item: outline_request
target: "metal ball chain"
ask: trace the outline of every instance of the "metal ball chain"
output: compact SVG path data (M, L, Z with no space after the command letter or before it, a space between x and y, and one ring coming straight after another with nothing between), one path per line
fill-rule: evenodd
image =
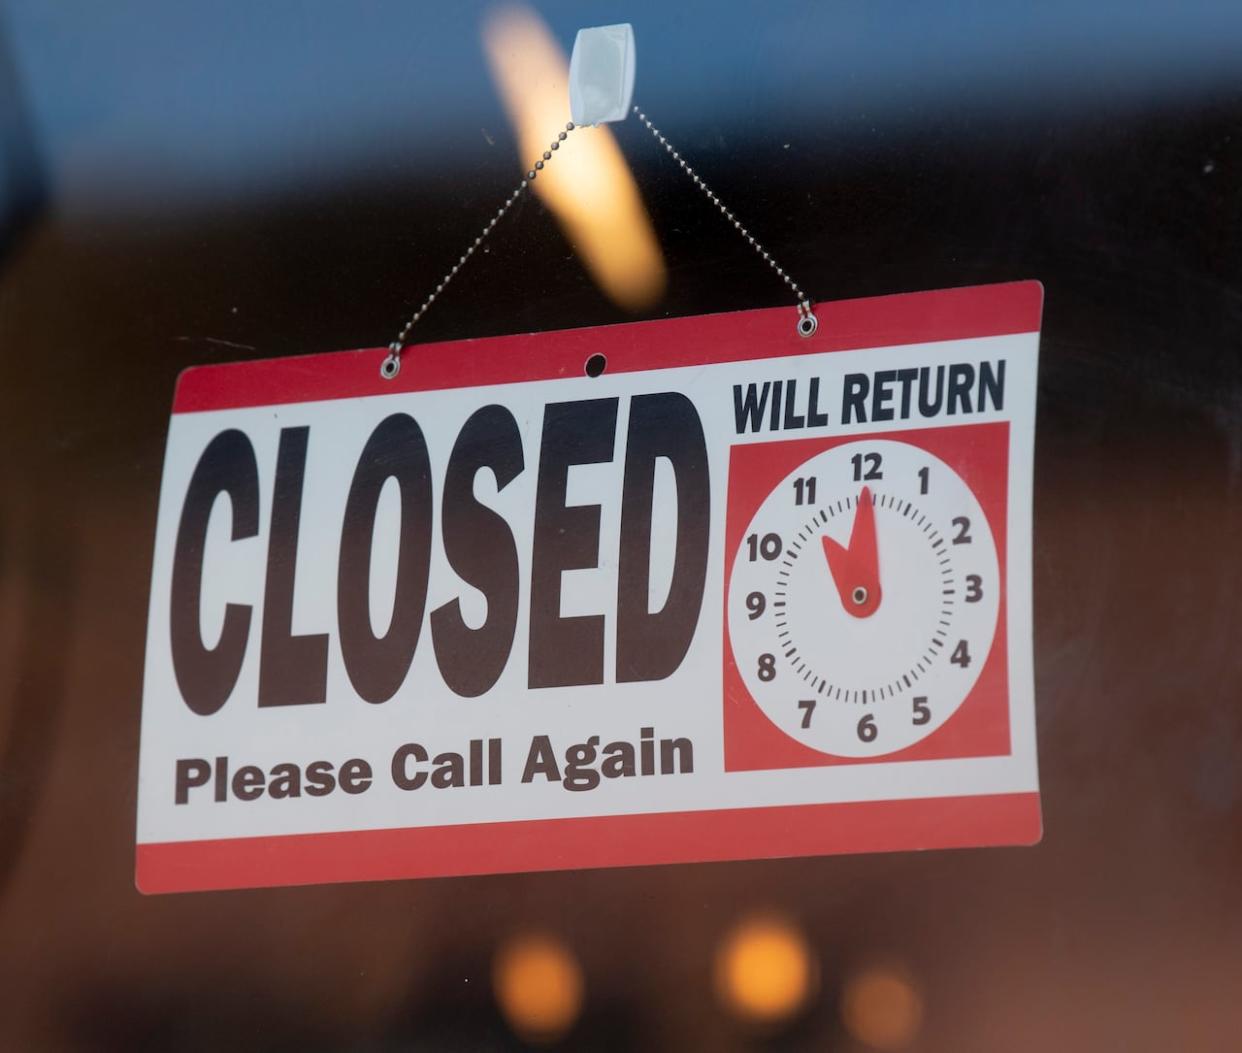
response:
M388 346L388 353L380 367L380 374L383 379L390 380L396 377L400 371L401 355L410 331L458 272L480 246L507 212L534 181L567 137L576 127L573 122L568 122L565 127L550 144L526 175L458 260L445 275Z
M659 130L652 123L637 105L632 111L691 179L724 216L792 291L795 297L799 318L796 331L803 337L811 337L818 329L818 320L813 312L811 302L791 276L784 271L758 241L727 208Z

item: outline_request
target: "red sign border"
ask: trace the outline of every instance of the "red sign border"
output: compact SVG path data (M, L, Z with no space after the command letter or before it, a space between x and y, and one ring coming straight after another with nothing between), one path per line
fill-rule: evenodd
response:
M1005 845L1035 844L1043 835L1039 793L1009 794L639 814L146 844L137 845L136 885L145 894L578 869Z
M413 878L1036 843L1043 836L1039 793L1026 793L655 813L136 844L135 883L144 894ZM808 340L796 335L796 312L787 307L408 347L399 377L387 382L378 375L385 348L192 367L178 377L173 406L175 414L583 376L588 357L605 354L608 374L900 345L1039 332L1043 301L1041 282L1023 281L816 304L819 332Z
M797 313L791 306L597 327L408 346L403 353L401 373L389 382L378 374L387 349L377 348L187 368L178 378L173 407L175 414L584 376L585 360L598 353L607 356L606 374L1032 332L1039 331L1044 289L1037 280L830 302L814 306L820 327L812 339L796 334Z

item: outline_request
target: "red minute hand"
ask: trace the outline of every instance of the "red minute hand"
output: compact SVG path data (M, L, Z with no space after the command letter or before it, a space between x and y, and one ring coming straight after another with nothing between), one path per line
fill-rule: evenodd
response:
M868 487L864 486L860 494L848 547L844 547L826 535L821 538L827 563L842 604L847 613L860 618L870 616L878 607L881 597L873 499Z

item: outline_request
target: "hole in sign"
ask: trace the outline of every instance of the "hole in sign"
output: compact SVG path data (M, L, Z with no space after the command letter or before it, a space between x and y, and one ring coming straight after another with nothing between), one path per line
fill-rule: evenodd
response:
M593 378L600 376L605 372L607 365L607 360L605 356L597 353L589 357L585 364L584 370L587 376Z

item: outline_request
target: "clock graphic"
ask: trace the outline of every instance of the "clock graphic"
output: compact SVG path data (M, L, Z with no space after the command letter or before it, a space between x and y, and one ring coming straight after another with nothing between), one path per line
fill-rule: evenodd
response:
M750 480L758 503L736 536L726 594L729 654L743 693L786 737L828 758L875 759L917 745L950 721L975 689L993 648L1004 590L997 541L978 495L951 461L933 452L937 443L866 436L834 443L811 453L776 480ZM949 449L972 449L961 434L953 437ZM805 442L783 444L796 451L809 452ZM976 427L942 430L966 434Z

